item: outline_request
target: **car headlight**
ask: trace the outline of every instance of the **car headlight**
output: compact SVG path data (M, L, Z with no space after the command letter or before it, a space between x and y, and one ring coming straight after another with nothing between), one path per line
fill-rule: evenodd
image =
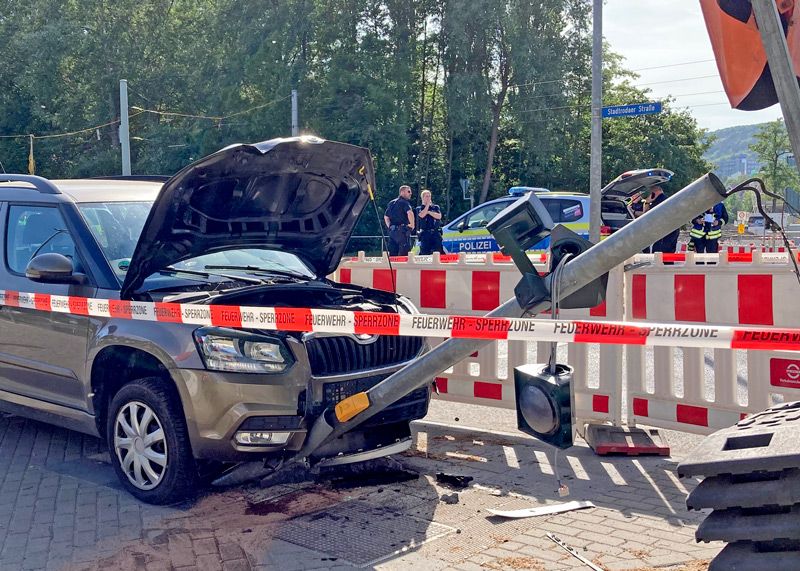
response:
M291 353L281 339L240 331L216 328L202 328L194 331L194 339L206 368L213 370L246 373L277 373L285 371L294 361Z

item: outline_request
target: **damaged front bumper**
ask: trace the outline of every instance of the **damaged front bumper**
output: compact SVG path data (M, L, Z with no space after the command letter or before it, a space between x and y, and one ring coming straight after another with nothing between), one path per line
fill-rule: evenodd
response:
M403 366L402 364L373 371L317 379L295 367L304 368L298 362L287 375L247 375L190 369L173 370L172 374L183 402L194 456L199 459L233 462L248 461L300 450L306 442L308 428L325 409L356 393L369 389ZM358 429L335 440L315 453L312 462L331 459L344 464L351 455L355 462L396 453L410 440L410 421L424 417L427 413L431 390L425 386L404 397ZM306 383L296 382L305 377Z

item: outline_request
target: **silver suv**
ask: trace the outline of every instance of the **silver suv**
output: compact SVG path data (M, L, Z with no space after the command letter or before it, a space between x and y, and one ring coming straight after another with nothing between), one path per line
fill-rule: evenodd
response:
M328 407L381 381L427 349L423 338L364 335L329 335L223 328L58 312L32 306L23 293L158 302L339 309L354 311L416 313L408 299L386 292L327 280L337 265L374 184L372 161L367 149L305 137L228 147L189 166L163 183L120 179L51 180L25 175L0 175L0 286L0 405L1 409L105 438L115 470L124 486L137 498L150 503L168 503L191 495L197 489L197 466L203 460L234 462L276 458L302 447L308 425ZM357 429L321 449L314 460L340 464L396 453L410 446L410 421L426 414L431 391L420 388Z

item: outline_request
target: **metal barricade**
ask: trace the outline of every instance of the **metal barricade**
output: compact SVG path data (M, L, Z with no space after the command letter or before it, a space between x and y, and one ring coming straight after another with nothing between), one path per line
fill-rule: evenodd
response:
M796 353L710 349L691 347L676 349L664 347L649 348L630 346L626 348L626 399L627 417L629 425L640 424L702 434L733 425L746 414L763 410L782 399L800 399L800 361ZM797 297L798 283L786 254L762 254L758 249L744 255L724 251L717 255L696 255L690 252L680 260L674 256L657 254L651 257L652 264L625 272L625 314L630 321L672 322L762 326L767 328L796 327L800 320L800 305L791 301ZM648 260L638 256L634 261Z

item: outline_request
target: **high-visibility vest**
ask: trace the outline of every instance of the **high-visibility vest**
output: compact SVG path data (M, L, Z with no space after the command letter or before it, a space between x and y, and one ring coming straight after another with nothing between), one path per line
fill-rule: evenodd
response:
M700 239L704 238L706 235L705 231L704 224L693 223L690 232L690 237Z
M763 109L778 102L777 94L767 66L767 57L749 0L699 0L722 82L732 108L743 110L754 110ZM777 0L776 4L783 21L789 53L794 65L795 73L800 72L800 3L793 0Z

